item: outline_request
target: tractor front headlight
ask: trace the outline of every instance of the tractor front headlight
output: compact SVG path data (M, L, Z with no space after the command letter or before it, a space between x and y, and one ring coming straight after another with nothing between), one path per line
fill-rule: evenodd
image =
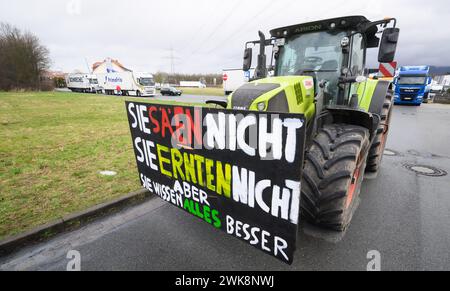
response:
M259 111L264 111L266 108L266 104L263 102L261 102L257 104L257 107Z

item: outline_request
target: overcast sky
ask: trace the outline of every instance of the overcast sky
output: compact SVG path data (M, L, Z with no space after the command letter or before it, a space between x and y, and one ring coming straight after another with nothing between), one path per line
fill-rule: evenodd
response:
M85 58L89 64L110 57L120 60L125 66L137 71L171 71L171 47L173 51L176 72L196 73L203 72L220 73L223 68L237 68L242 66L243 48L245 41L257 39L257 31L262 30L267 33L273 28L315 20L347 15L365 15L371 20L378 20L387 16L396 17L402 30L397 59L404 65L450 65L450 2L446 0L364 0L317 0L311 1L289 0L122 0L41 0L37 1L21 0L0 0L0 20L35 33L50 50L53 63L52 68L70 72L76 69L87 71Z

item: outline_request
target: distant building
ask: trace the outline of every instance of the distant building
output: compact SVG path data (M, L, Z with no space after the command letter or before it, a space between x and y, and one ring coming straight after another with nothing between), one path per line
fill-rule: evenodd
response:
M45 91L49 91L53 89L55 87L59 88L63 88L66 87L66 83L65 78L67 74L61 71L54 71L46 70L41 73L40 78L40 89Z
M51 80L51 79L60 78L65 78L66 75L67 74L61 71L54 71L46 70L41 73L41 78L45 78Z
M110 58L108 58L103 61L94 63L92 68L93 74L101 74L117 72L130 72L133 71L129 69L122 65L118 60L114 60Z

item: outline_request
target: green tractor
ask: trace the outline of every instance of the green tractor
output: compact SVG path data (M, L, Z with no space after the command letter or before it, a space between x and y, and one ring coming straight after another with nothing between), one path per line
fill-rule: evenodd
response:
M366 52L370 48L379 48L378 59L379 63L388 63L394 60L400 30L396 26L396 20L392 18L371 22L362 16L351 16L296 25L272 30L269 40L259 31L260 40L246 43L244 58L244 71L249 71L252 63L253 47L259 45L259 55L254 79L231 94L226 103L213 102L229 109L297 113L304 114L307 120L307 134L305 160L302 182L301 213L303 218L311 223L324 228L342 231L347 228L351 220L364 177L376 177L382 159L388 133L393 101L392 81L388 80L369 79L365 75ZM272 47L272 60L268 70L265 51L268 46ZM270 70L272 77L267 77Z

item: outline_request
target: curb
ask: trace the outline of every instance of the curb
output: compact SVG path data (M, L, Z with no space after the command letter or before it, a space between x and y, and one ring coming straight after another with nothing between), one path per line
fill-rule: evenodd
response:
M36 228L21 234L7 238L1 241L0 242L0 257L9 255L24 247L46 241L55 236L64 232L72 231L80 228L96 219L104 217L118 212L129 206L140 204L155 196L144 189L138 191L130 193L125 196L119 198L112 201L97 205L86 210L75 213L56 220L48 224Z

